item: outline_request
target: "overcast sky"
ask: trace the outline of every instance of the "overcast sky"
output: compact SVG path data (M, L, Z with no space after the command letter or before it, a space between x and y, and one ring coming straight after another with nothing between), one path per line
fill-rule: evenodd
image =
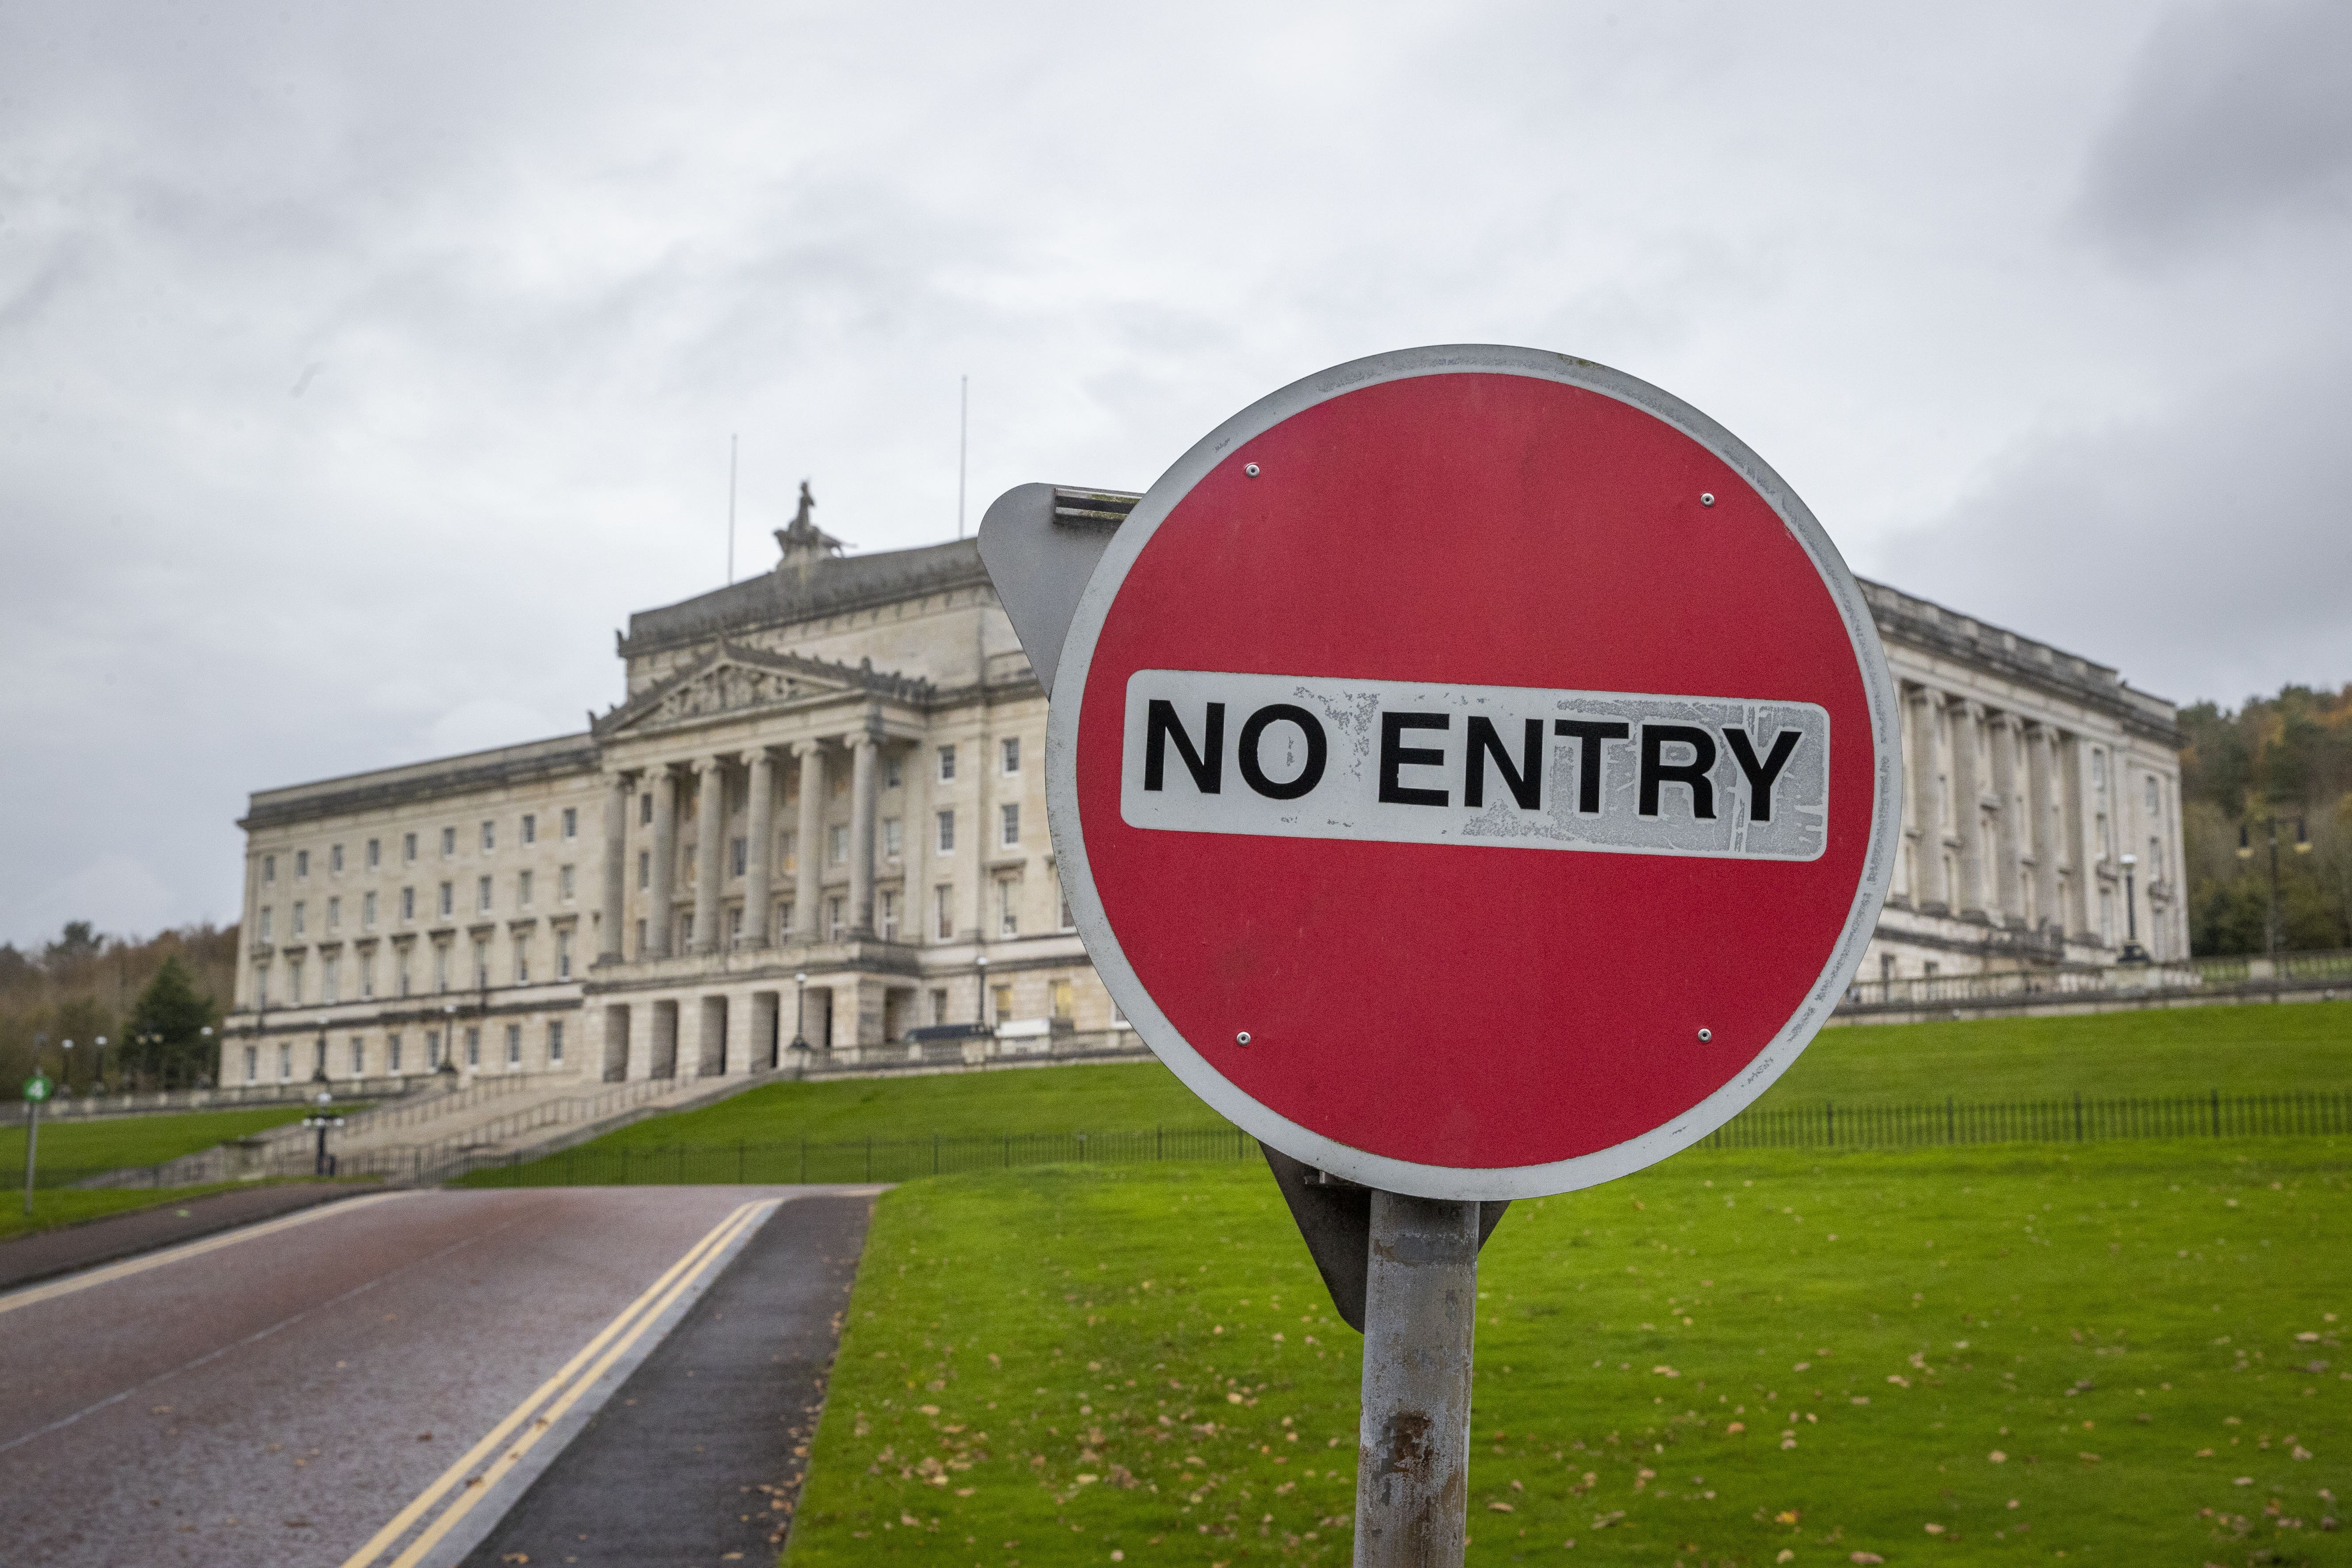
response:
M938 541L956 528L957 376L971 377L970 518L1006 486L1039 479L1142 488L1202 433L1268 390L1334 362L1425 342L1520 342L1594 357L1671 389L1738 432L1796 484L1859 571L2095 658L2180 701L2352 678L2352 530L2343 477L2352 403L2352 5L2239 4L1291 5L499 4L299 6L0 0L0 289L1 939L33 940L79 916L119 932L236 914L247 791L574 730L620 692L612 627L725 579L728 437L741 435L739 570L765 570L797 480L813 479L822 524L867 551Z

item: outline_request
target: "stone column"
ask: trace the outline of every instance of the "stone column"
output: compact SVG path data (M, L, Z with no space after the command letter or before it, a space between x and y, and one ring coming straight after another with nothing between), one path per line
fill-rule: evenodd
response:
M2066 862L2072 873L2064 919L2068 933L2084 938L2093 934L2094 873L2086 751L2081 735L2067 734L2057 745L2061 787L2060 825Z
M1955 826L1959 839L1959 883L1953 899L1955 912L1984 912L1987 906L1982 847L1982 781L1979 761L1979 731L1983 717L1979 705L1963 699L1952 704L1950 742Z
M850 904L853 933L870 938L874 931L876 821L878 800L877 738L870 729L856 735L853 742Z
M797 832L797 868L795 882L795 940L806 943L817 941L821 931L819 905L821 894L823 813L826 782L826 764L821 741L810 739L795 742L793 749L799 763L800 790Z
M772 900L771 862L773 829L774 759L769 751L761 747L750 753L747 820L748 853L746 874L743 945L750 948L768 947Z
M653 769L654 816L648 894L646 903L647 930L646 947L647 956L659 959L672 956L677 792L675 774L665 765Z
M2014 714L2003 712L1990 718L1992 784L1998 801L1994 911L2002 924L2022 924L2023 889L2021 861L2021 794L2019 785L2019 721Z
M2055 732L2044 724L2028 728L2024 736L2027 763L2028 825L2033 871L2037 928L2064 929L2063 914L2059 907L2058 884L2059 841L2053 788L2056 781Z
M622 962L625 954L624 930L626 919L626 820L632 795L629 774L616 773L612 776L605 810L601 922L596 963Z
M695 894L692 951L698 955L719 952L723 945L719 917L719 893L723 867L722 852L726 824L723 760L714 755L698 762L697 885Z
M1939 731L1942 721L1942 698L1930 689L1916 688L1911 695L1913 813L1916 833L1915 858L1918 886L1913 893L1916 906L1950 905L1953 897L1943 875L1944 820L1941 775L1939 770Z

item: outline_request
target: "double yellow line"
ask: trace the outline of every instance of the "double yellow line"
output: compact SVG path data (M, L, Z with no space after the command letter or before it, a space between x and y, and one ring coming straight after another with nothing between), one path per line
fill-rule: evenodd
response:
M343 1564L343 1568L371 1568L454 1489L457 1495L390 1564L388 1568L415 1568L537 1443L724 1256L731 1244L766 1218L779 1202L773 1199L747 1203L737 1207L449 1468L421 1492Z

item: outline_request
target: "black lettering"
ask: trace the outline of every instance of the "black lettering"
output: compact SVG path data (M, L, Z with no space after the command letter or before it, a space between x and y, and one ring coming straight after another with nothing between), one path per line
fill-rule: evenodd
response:
M1312 790L1324 773L1328 752L1327 736L1320 723L1310 712L1295 705L1276 703L1258 710L1245 721L1240 732L1237 763L1241 773L1250 787L1261 795L1276 800L1297 799ZM1301 772L1287 783L1276 783L1269 779L1260 765L1259 748L1264 731L1272 724L1286 721L1297 725L1305 736L1307 755Z
M1801 735L1797 730L1784 730L1778 733L1768 756L1759 765L1748 733L1743 727L1727 727L1723 731L1735 760L1748 783L1750 793L1750 821L1769 822L1772 816L1772 786L1790 757Z
M1709 776L1717 754L1714 739L1704 730L1682 725L1644 724L1642 731L1638 812L1643 817L1658 816L1660 784L1674 782L1691 788L1694 817L1704 821L1715 818L1712 781ZM1664 762L1663 748L1669 744L1683 744L1692 748L1693 759L1681 764Z
M1196 752L1179 720L1172 703L1154 698L1148 702L1144 790L1156 792L1163 788L1165 741L1172 739L1180 757L1202 794L1220 794L1225 704L1207 703L1203 748Z
M1473 716L1467 721L1465 806L1475 809L1484 805L1486 762L1490 755L1518 807L1532 810L1538 809L1541 785L1542 721L1526 721L1522 766L1515 770L1493 722L1483 716Z
M1444 806L1449 804L1448 791L1405 787L1397 781L1400 768L1404 765L1436 765L1444 763L1443 750L1403 746L1400 743L1402 731L1412 729L1449 730L1451 715L1441 713L1381 713L1381 731L1378 797L1381 803Z
M1589 816L1600 813L1602 773L1602 742L1630 738L1630 728L1625 722L1595 721L1555 720L1555 735L1575 737L1580 741L1578 769L1578 812Z

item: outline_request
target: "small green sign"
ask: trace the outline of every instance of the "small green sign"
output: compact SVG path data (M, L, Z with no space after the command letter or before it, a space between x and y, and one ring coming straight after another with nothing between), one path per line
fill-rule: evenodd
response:
M37 1071L34 1076L24 1082L23 1096L27 1102L37 1103L45 1101L50 1097L52 1087L51 1080Z

